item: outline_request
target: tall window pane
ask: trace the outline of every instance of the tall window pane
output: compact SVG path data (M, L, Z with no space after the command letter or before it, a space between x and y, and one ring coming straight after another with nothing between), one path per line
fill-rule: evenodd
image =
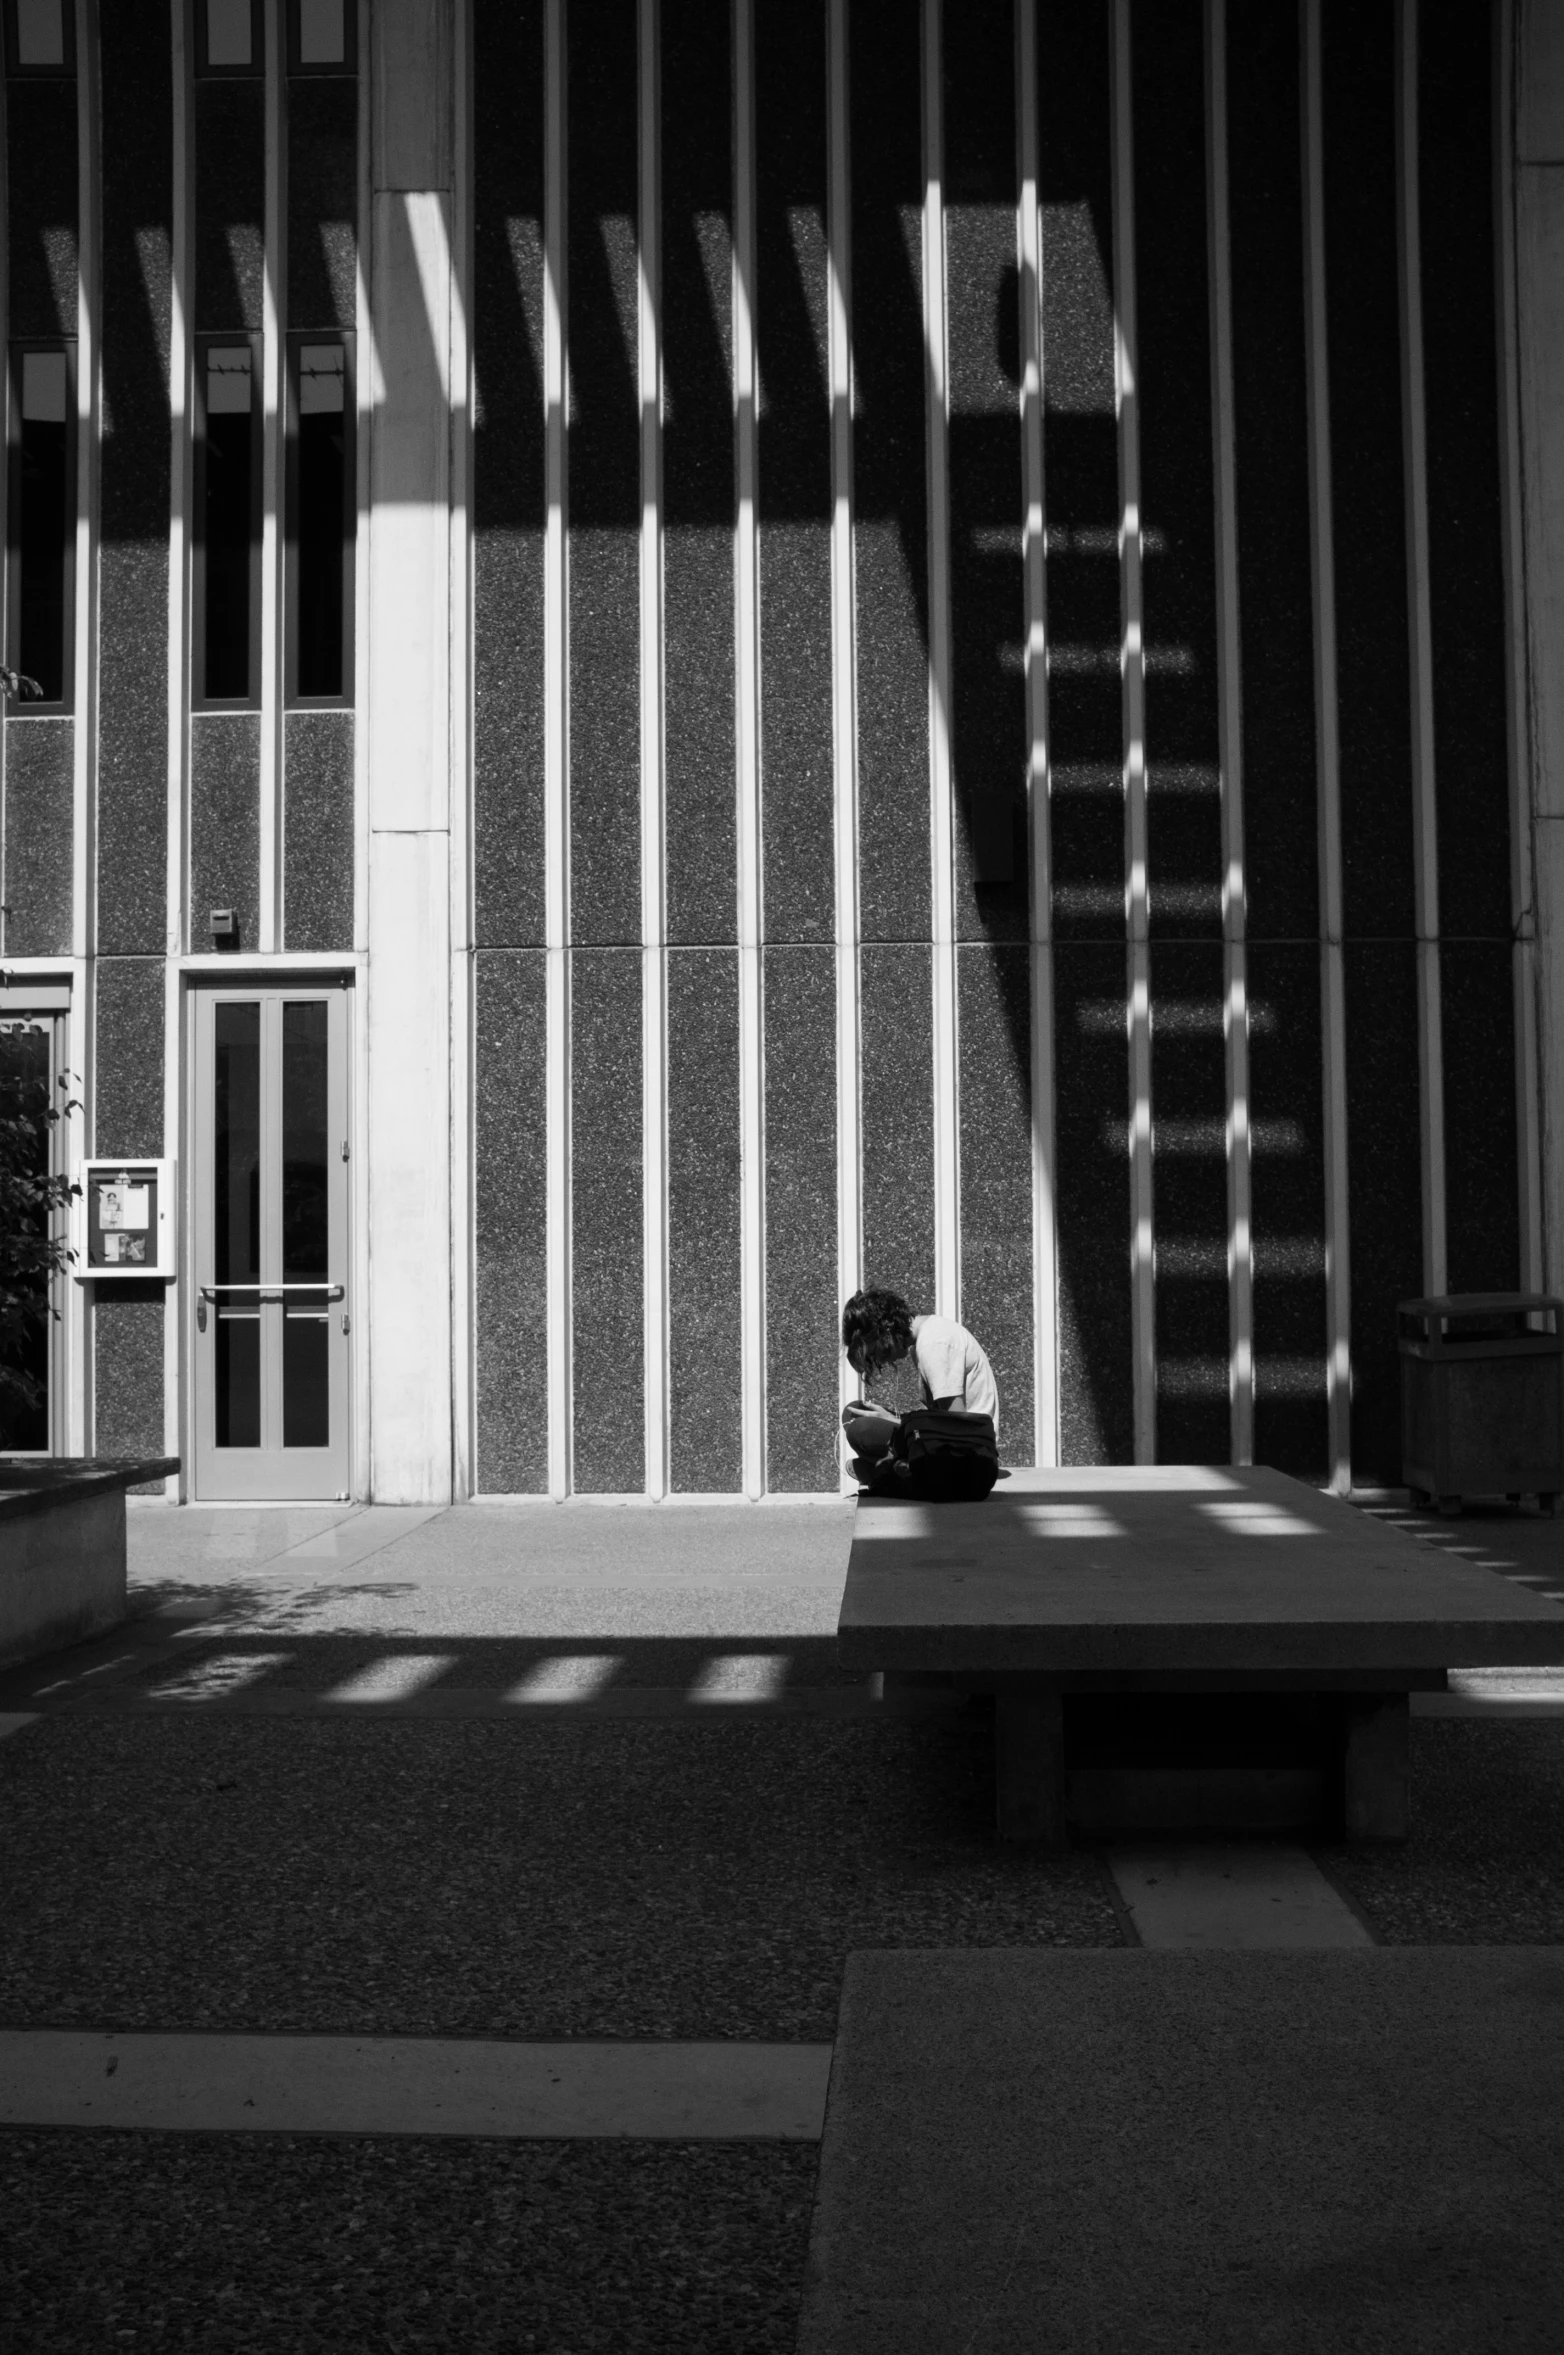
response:
M209 699L244 698L251 693L251 611L255 505L252 356L248 346L208 348L205 364L205 472L203 525L205 652L203 694Z
M305 698L340 696L346 692L349 493L347 433L348 409L345 349L340 344L304 344L299 347L295 498L296 544L295 606L297 639L295 694Z
M68 538L74 515L68 460L69 369L65 351L25 351L20 354L20 413L17 542L17 582L16 667L37 683L46 701L62 701L65 692L67 565Z

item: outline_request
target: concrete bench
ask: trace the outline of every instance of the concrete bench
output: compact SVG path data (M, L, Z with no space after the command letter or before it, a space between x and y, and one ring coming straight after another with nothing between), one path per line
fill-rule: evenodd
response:
M179 1471L179 1459L48 1459L0 1457L0 1665L15 1664L96 1635L124 1619L127 1612L125 1492Z
M833 2065L798 2346L800 2355L1140 2355L1322 2355L1350 2347L1388 2355L1555 2355L1564 2307L1564 2242L1556 2212L1564 2155L1564 1954L1557 1949L1444 1949L1188 1954L1139 1950L862 1953L849 1957Z
M1492 1572L1452 1558L1274 1470L1169 1466L1016 1471L981 1504L927 1506L860 1498L837 1634L844 1667L896 1676L941 1674L996 1698L996 1816L1002 1836L1059 1843L1070 1833L1066 1708L1117 1695L1121 1719L1155 1696L1214 1696L1274 1697L1277 1710L1309 1704L1319 1729L1327 1813L1351 1838L1400 1839L1408 1832L1408 1694L1444 1688L1450 1667L1564 1662L1564 1607Z

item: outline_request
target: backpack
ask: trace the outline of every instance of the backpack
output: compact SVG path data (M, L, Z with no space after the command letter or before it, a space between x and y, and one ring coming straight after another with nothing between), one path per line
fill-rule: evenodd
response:
M995 1427L991 1416L961 1410L924 1408L905 1413L888 1456L877 1466L868 1489L872 1495L921 1501L980 1501L988 1495L1000 1474Z

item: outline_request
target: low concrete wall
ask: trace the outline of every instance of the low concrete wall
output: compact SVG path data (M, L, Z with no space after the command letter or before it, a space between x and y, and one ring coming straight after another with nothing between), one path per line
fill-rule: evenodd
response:
M18 1663L90 1637L122 1621L127 1613L125 1500L119 1488L82 1497L37 1499L30 1510L0 1518L0 1666Z

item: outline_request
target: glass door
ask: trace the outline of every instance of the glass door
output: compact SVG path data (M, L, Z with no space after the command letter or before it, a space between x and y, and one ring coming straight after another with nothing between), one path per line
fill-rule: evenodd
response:
M346 990L260 990L201 994L195 1004L196 1116L194 1189L195 1371L195 1495L202 1499L337 1498L350 1489Z
M58 1086L57 1018L46 1014L0 1019L0 1146L9 1183L4 1244L5 1277L13 1299L0 1325L0 1454L50 1453L58 1446L59 1386L56 1376L60 1286L47 1265L47 1245L62 1222L47 1200L47 1181L59 1169L64 1090Z

